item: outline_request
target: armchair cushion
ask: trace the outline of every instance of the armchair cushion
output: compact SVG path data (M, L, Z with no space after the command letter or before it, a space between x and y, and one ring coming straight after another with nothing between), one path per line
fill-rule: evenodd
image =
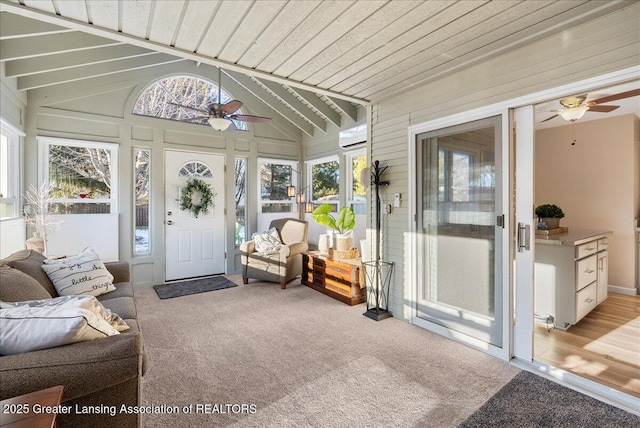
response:
M289 245L282 245L280 251L281 257L288 257L293 255L300 254L308 250L308 244L305 242L296 242L298 243L293 243Z

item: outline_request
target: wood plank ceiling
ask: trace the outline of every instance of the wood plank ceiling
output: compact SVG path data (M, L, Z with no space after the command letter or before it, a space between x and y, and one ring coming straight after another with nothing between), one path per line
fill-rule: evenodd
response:
M343 116L356 120L356 105L374 103L491 57L536 41L630 5L634 1L502 1L304 0L224 0L216 1L162 0L0 0L0 60L6 64L6 76L17 78L19 91L53 87L79 81L99 82L107 77L132 71L188 61L223 68L224 82L244 88L262 106L254 109L266 112L309 135L326 130L328 122L339 127Z

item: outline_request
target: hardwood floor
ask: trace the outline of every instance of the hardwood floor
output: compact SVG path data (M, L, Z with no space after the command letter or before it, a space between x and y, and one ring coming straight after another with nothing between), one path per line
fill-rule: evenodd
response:
M548 331L544 325L536 324L534 340L534 360L560 368L626 393L640 398L640 296L628 296L610 292L607 299L568 331L554 330Z

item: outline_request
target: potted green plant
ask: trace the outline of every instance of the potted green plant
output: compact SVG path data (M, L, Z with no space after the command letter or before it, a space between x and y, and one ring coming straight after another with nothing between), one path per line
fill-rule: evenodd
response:
M535 215L540 219L538 220L546 225L545 229L555 229L559 227L560 219L564 217L565 215L561 208L554 204L545 204L535 207Z
M352 231L355 225L355 214L351 207L342 207L335 217L332 214L333 205L324 203L318 206L311 214L312 219L319 224L327 227L336 233L335 245L336 249L342 251L347 251L352 248L353 244Z

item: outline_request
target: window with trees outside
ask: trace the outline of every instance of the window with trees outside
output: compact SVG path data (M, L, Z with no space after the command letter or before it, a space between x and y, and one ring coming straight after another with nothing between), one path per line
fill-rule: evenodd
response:
M51 202L50 212L54 214L92 214L117 213L117 177L118 145L114 144L52 138L39 138L44 157L44 178L49 181Z
M235 158L235 191L234 195L235 205L235 245L238 246L244 242L245 242L247 234L246 223L246 168L247 160L244 158Z
M18 198L19 194L19 134L8 124L0 119L0 219L14 218L19 216L18 208L19 204Z
M339 191L340 167L337 156L330 157L307 162L307 170L310 175L311 191L311 201L316 205L327 203L332 205L334 213L338 210L339 200Z
M366 215L366 194L368 189L365 188L362 183L361 178L363 170L368 167L368 162L366 154L366 150L360 150L349 153L346 157L351 172L348 185L348 203L353 209L355 214Z
M148 86L140 95L133 109L133 114L186 122L198 124L208 125L208 118L199 110L207 112L210 104L217 103L225 104L233 99L224 89L220 88L220 100L218 100L218 84L195 76L183 75L165 77L156 81ZM246 122L231 119L238 130L247 131ZM243 114L242 109L238 109L236 114Z
M266 159L258 159L259 181L259 189L260 195L259 199L260 213L276 213L293 212L293 205L294 201L287 195L287 189L289 185L297 186L296 174L293 173L296 162L289 162L280 160Z
M134 179L134 219L135 223L134 242L134 254L139 255L146 254L150 254L151 250L150 241L150 224L149 220L150 208L150 189L151 185L150 180L150 149L133 149L134 165L134 169L133 173Z

